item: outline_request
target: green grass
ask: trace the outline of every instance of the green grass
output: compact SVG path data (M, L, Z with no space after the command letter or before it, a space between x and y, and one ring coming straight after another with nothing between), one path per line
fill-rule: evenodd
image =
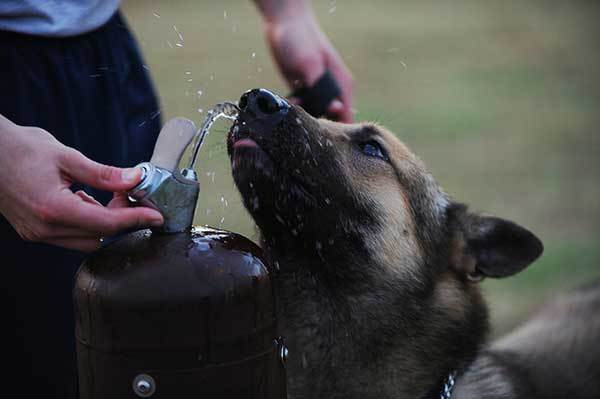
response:
M541 305L542 301L550 299L566 291L586 282L600 279L600 273L598 267L598 257L597 240L589 240L584 242L550 243L541 259L520 274L505 280L488 280L483 283L484 291L491 305L493 319L495 328L494 335L499 335L511 329L533 312Z
M600 146L600 52L598 48L600 4L593 1L508 0L500 2L457 0L450 2L410 0L396 1L314 0L318 19L355 74L357 120L376 120L392 130L426 161L434 175L453 197L471 204L473 208L515 220L539 234L547 247L542 259L514 278L483 283L492 305L495 333L506 331L533 310L538 303L589 279L600 277L600 168L598 157ZM223 100L233 100L250 87L268 87L283 93L287 92L270 59L262 37L260 19L251 1L151 1L127 0L123 8L139 40L162 101L164 119L181 114L199 122L205 113L198 113ZM202 188L196 223L220 226L255 238L255 230L232 183L223 140L228 124L220 122L213 129L199 161ZM174 24L184 37L183 47L174 46L178 39Z

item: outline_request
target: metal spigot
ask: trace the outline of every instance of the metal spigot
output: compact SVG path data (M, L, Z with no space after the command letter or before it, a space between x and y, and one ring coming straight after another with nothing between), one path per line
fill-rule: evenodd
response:
M191 227L199 193L199 185L197 176L194 170L186 168L179 170L178 165L185 150L196 133L196 129L193 122L184 118L175 118L168 121L163 127L157 140L151 160L137 165L142 171L142 178L139 184L128 192L129 198L136 203L156 209L163 215L164 225L153 230L165 233L175 233L185 231Z

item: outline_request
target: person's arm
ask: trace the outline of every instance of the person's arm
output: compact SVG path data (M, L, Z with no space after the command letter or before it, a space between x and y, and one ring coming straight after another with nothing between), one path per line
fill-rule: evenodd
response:
M352 91L353 81L352 76L345 64L326 36L321 30L315 17L309 0L254 0L262 14L264 18L265 34L273 56L287 82L292 89L301 86L312 86L328 68L331 71L341 89L340 101L334 100L328 109L328 116L336 120L347 122L352 122Z
M130 208L125 194L119 194L135 186L141 178L141 171L135 168L123 169L100 164L90 160L79 152L60 143L51 134L40 128L19 126L0 115L0 212L24 240L42 242L76 250L91 251L100 247L100 237L114 234L122 230L139 227L162 225L163 219L160 213L149 208L140 207ZM106 208L84 192L73 193L69 188L74 181L101 189L118 193Z

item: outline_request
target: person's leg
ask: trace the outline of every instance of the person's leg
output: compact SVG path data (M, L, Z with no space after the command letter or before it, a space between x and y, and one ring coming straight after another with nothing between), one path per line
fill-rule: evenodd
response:
M96 161L117 166L130 166L149 159L160 125L158 102L134 41L120 17L116 15L105 27L88 34L68 39L45 39L0 32L0 114L21 125L38 126L47 130L63 143L79 150ZM9 311L14 307L15 319L7 318L3 323L9 336L6 380L11 387L3 386L5 392L17 392L24 397L63 398L74 397L74 349L73 314L71 294L75 272L84 257L80 254L44 245L23 242L4 218L0 217L3 282L2 298ZM108 201L110 194L85 189L102 202ZM11 331L14 325L14 339Z

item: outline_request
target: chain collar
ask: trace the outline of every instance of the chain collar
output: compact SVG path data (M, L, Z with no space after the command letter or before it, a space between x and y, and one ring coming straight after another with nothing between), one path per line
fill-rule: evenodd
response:
M439 398L442 399L451 399L454 386L455 385L456 371L454 371L448 375L444 381L444 384L440 393Z

